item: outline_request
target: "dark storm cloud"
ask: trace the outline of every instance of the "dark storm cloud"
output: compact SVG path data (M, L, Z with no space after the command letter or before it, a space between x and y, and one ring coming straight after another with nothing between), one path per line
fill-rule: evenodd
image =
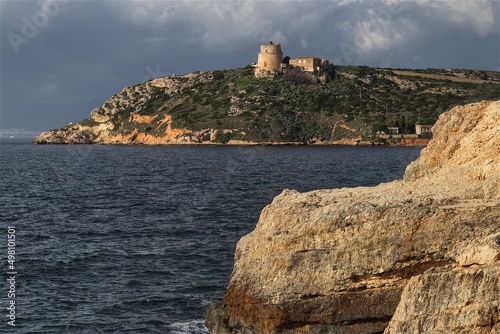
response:
M87 117L91 107L95 106L124 87L156 77L195 71L239 67L255 61L260 44L272 40L281 43L285 54L290 56L311 55L329 58L335 63L390 67L424 68L429 67L455 67L500 70L499 6L497 1L280 1L73 1L44 0L40 1L1 1L1 101L0 128L29 127L41 130Z

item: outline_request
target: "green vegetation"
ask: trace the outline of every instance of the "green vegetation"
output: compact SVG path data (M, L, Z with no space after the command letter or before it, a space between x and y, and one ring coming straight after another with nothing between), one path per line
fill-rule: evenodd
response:
M167 126L159 123L167 113L172 116L174 128L185 128L197 131L208 128L234 130L220 135L217 140L222 143L232 140L309 142L313 138L321 140L335 140L343 138L372 137L378 131L387 131L387 127L398 127L401 133L415 133L415 123L433 124L440 114L455 106L487 99L500 99L500 73L489 71L446 70L404 70L373 68L362 66L330 66L317 73L318 77L326 76L331 80L307 80L299 73L291 73L287 76L257 79L251 66L239 69L215 71L205 75L197 75L192 79L178 77L170 78L179 88L175 90L151 86L144 84L131 87L132 93L114 95L121 99L118 105L107 102L104 107L115 111L113 117L116 133L129 133L135 129L140 132L161 133ZM143 116L157 116L151 124L131 122L131 117L134 113ZM244 132L245 137L237 133Z
M91 118L89 118L82 121L78 123L80 124L80 125L88 127L93 127L98 125L99 123L93 119Z

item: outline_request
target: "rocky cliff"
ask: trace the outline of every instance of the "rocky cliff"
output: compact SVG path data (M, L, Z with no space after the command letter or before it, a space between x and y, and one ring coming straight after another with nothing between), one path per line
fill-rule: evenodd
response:
M255 230L241 239L237 245L233 274L223 300L211 306L206 315L206 325L212 333L483 333L500 333L500 102L485 101L454 108L441 115L434 128L434 138L422 152L420 157L407 168L404 179L370 188L323 190L301 193L287 189L264 209Z
M498 72L458 70L454 72L432 71L432 75L424 72L404 71L393 72L389 69L377 69L365 67L337 66L321 76L332 76L330 81L305 84L282 77L256 79L251 67L221 71L197 72L185 75L160 78L125 88L113 96L100 107L93 109L88 119L43 133L33 140L38 144L86 144L90 143L113 144L185 144L242 142L275 143L347 143L369 142L374 140L373 133L387 131L389 126L395 126L408 133L414 133L417 120L426 124L434 124L439 114L462 101L475 102L484 99L499 99L500 95L498 88L500 77ZM383 141L394 144L419 144L413 139L402 141L398 138L391 138Z
M173 118L166 112L184 103L186 99L182 94L184 90L190 90L194 86L205 85L214 80L213 72L198 72L182 76L165 77L152 80L145 83L125 88L120 92L112 97L102 106L91 111L91 117L84 121L57 129L45 132L35 138L33 142L37 144L86 144L96 143L109 144L182 144L189 143L214 142L217 137L225 133L231 134L238 130L206 128L196 131L186 128L177 128L173 126Z

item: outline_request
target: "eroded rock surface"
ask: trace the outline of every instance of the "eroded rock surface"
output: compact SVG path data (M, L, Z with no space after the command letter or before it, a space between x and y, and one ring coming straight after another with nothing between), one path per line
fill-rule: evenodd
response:
M440 117L434 128L434 138L418 159L407 168L404 179L370 188L322 190L305 193L286 190L264 209L255 230L241 239L237 246L233 273L224 300L209 308L205 322L211 333L383 333L499 333L500 284L500 102L485 101L455 108Z

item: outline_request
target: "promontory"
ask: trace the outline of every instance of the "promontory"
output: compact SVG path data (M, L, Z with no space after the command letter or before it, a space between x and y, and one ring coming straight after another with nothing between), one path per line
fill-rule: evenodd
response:
M414 70L371 68L364 66L340 66L330 64L313 73L290 70L284 74L256 77L254 67L202 72L158 78L125 88L104 103L90 112L90 118L42 133L33 140L37 144L245 144L255 143L334 144L364 144L419 145L428 143L430 133L418 129L430 129L440 114L456 105L488 99L495 100L500 98L500 73L492 71L427 69Z
M389 334L428 333L499 334L500 327L500 101L483 101L453 108L441 115L433 129L433 138L417 160L408 166L403 179L368 188L321 190L303 193L287 189L263 210L256 228L238 242L234 260L234 268L227 291L222 301L211 306L206 315L206 325L213 334L231 333L248 334L267 333L328 333L347 334L384 333Z

